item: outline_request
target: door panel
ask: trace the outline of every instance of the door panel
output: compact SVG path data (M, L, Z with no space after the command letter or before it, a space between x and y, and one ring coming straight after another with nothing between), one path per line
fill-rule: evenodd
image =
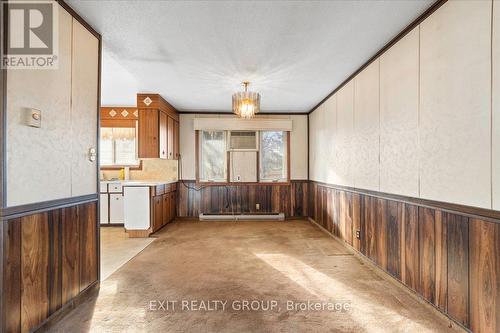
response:
M178 159L179 157L179 123L178 121L174 121L174 143L173 147L174 155L174 159Z
M72 196L77 196L96 193L97 187L97 160L91 161L89 157L89 149L97 150L98 82L98 63L99 43L96 37L89 32L85 27L73 18L72 79L71 139L72 151L72 165L71 169L72 175Z
M174 159L174 119L168 117L167 136L168 140L167 145L167 149L168 153L167 158L170 159Z
M109 197L110 202L109 207L109 218L110 224L117 223L124 223L124 206L123 195L121 194L110 194Z
M159 154L160 158L164 159L167 158L167 141L168 143L167 134L167 118L168 118L166 114L162 112L160 112L159 119L160 123L159 128Z

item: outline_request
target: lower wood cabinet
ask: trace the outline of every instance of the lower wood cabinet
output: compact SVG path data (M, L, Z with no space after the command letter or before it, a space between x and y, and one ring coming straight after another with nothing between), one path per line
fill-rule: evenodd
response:
M153 199L153 217L152 221L153 227L153 231L159 230L163 225L163 203L162 196L155 196Z
M169 221L171 221L176 215L176 191L172 191L171 193L170 191L169 209L170 207L169 214Z
M152 223L153 232L155 232L162 228L165 225L170 222L175 218L176 214L176 208L175 210L176 202L176 191L171 191L159 195L155 195L152 199L153 210Z
M162 195L163 205L163 223L165 224L169 222L170 220L170 193L166 193Z

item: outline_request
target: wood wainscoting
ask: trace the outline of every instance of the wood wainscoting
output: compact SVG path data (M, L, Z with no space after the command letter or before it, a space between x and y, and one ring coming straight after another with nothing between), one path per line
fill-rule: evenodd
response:
M469 214L405 201L403 196L399 201L393 196L376 195L315 182L310 182L310 217L319 225L369 259L376 265L412 290L456 322L474 332L500 332L500 221L489 218L474 217Z
M81 294L98 283L99 265L97 218L97 202L89 202L12 219L4 220L4 262L6 266L4 270L4 289L2 293L5 307L5 322L3 328L5 332L31 332L45 324L48 318L64 310Z
M284 213L286 218L297 217L308 217L308 180L293 180L287 184L258 183L244 184L233 183L226 185L197 185L194 180L185 180L178 183L178 203L177 212L179 217L193 217L198 218L199 214L204 213ZM255 209L257 204L259 204L259 209Z

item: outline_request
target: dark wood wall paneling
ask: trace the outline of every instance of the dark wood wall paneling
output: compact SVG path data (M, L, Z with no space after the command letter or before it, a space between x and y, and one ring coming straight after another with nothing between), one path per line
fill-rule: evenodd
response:
M179 181L178 190L178 204L177 215L180 217L197 217L202 213L229 213L233 212L238 213L278 213L283 212L286 217L304 217L308 216L308 205L309 201L308 188L308 181L291 181L290 184L251 184L213 185L202 187L198 187L193 179L189 181ZM257 211L256 204L261 205Z
M5 288L4 294L7 311L4 327L6 332L29 332L41 325L48 317L60 309L88 287L97 282L98 277L97 222L97 203L93 202L31 215L5 221L6 231L4 235L4 249L6 268L4 275Z
M349 191L343 188L315 182L309 182L309 195L310 216L315 222L365 256L382 269L418 294L452 319L474 332L500 332L500 221L496 222L489 219L471 218L469 212L453 213L445 209L433 208L399 200L366 193ZM361 238L355 237L358 231Z

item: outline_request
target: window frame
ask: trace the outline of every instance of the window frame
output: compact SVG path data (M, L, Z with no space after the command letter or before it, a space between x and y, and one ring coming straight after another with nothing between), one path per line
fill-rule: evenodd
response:
M132 123L124 121L116 120L118 121L110 121L106 122L102 121L99 130L99 143L102 141L100 132L101 128L134 128L136 135L136 157L138 152L138 133L137 120L132 120L135 126L131 126ZM139 163L135 165L129 164L130 165L124 164L104 165L100 163L100 170L119 170L127 167L131 170L142 170L142 164L143 166L142 160L138 159ZM100 159L101 152L99 152L99 157Z
M286 155L286 178L282 181L266 181L268 180L261 181L260 176L260 140L261 132L266 130L257 130L259 139L257 154L257 182L231 182L230 168L229 163L229 157L230 151L226 148L225 160L226 170L226 179L222 181L213 182L200 179L200 130L195 130L195 183L203 186L232 185L230 186L239 185L259 185L263 184L276 185L288 185L291 183L290 174L290 131L284 131L286 136L286 145L285 149ZM226 137L226 145L227 143L229 130L224 130Z
M263 130L259 132L259 139L258 162L258 173L257 178L260 183L268 183L275 184L289 183L290 181L290 142L289 144L290 138L290 132L288 131ZM261 179L262 173L262 162L261 158L262 146L262 136L263 138L262 132L280 132L284 133L283 137L285 140L284 155L285 153L284 161L285 173L285 177L278 179L280 180L270 179Z
M201 165L200 167L201 159L201 153L200 149L201 141L201 136L200 134L201 130L196 130L195 133L196 148L195 152L196 156L196 171L195 169L196 177L196 183L205 184L211 184L215 185L226 184L230 183L229 181L228 154L227 150L228 138L227 131L223 130L214 130L219 131L224 133L224 148L225 152L224 157L224 166L225 164L224 173L224 180L220 179L214 180L212 181L200 178L201 174Z

